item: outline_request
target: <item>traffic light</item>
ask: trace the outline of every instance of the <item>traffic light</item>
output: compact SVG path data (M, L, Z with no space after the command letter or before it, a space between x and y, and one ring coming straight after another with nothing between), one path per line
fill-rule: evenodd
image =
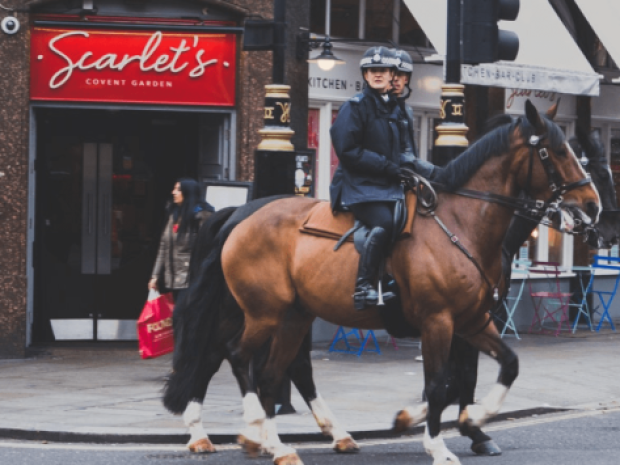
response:
M517 18L520 4L519 0L463 0L462 7L462 63L468 64L491 63L500 60L512 61L516 58L519 48L519 38L514 32L499 29L498 24L499 20L513 21Z

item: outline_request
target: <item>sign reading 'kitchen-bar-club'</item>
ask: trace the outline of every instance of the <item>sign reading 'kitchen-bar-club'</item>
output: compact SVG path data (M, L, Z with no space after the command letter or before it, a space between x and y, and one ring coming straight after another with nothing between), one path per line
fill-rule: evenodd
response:
M158 104L235 106L236 47L237 36L232 34L162 32L155 29L151 31L124 31L114 30L49 28L35 27L32 32L31 45L31 100L141 103Z

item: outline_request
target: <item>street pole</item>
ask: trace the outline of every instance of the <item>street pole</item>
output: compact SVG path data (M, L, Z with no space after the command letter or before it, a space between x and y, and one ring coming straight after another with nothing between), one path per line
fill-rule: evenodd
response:
M464 86L460 84L461 76L461 0L448 0L447 31L447 46L445 62L445 82L442 88L440 115L442 122L436 128L438 135L433 148L433 163L440 166L445 165L465 150L468 145L467 134L468 128L465 124L465 105Z
M266 92L264 110L264 128L258 131L262 138L255 152L254 198L258 198L276 195L295 194L295 175L296 165L295 148L290 141L295 133L290 127L291 109L291 103L289 94L290 86L284 84L285 80L285 38L286 0L274 0L274 33L273 56L273 84L265 86Z
M264 110L264 128L258 131L262 138L255 152L254 198L266 197L276 195L295 195L296 152L291 140L295 132L290 128L291 110L291 103L289 93L291 87L285 84L286 12L286 0L274 0L274 19L273 72L272 76L273 84L265 86L266 92ZM291 382L286 374L278 389L275 403L281 406L276 413L281 414L297 413L291 403ZM253 377L258 380L258 375Z

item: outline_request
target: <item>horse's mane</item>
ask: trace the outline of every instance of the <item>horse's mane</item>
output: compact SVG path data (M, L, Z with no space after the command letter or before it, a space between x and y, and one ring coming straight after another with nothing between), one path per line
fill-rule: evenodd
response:
M461 188L488 159L506 152L510 147L511 137L517 127L520 127L521 133L526 140L535 134L535 129L525 117L514 118L509 115L502 114L489 119L485 125L485 131L482 136L460 155L442 168L434 180L452 191ZM552 148L556 149L560 147L565 139L563 132L555 123L545 116L541 115L546 124L547 138Z

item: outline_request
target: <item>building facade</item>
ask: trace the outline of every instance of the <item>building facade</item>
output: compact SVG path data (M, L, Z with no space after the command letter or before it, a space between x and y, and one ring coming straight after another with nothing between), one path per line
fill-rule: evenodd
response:
M102 340L135 338L135 323L147 295L146 285L157 249L167 199L177 178L190 177L205 181L254 180L254 150L260 141L258 130L263 128L264 86L272 83L272 52L242 50L245 18L273 19L274 0L228 2L220 0L93 0L28 1L10 0L2 3L21 24L18 32L1 34L0 59L4 65L0 74L0 184L2 191L0 242L3 252L0 264L0 358L23 357L28 346L60 340ZM307 91L306 86L292 86L291 126L296 132L292 142L300 149L307 145ZM308 2L295 0L286 2L287 43L293 43L299 29L308 27ZM308 64L295 58L294 46L286 49L285 82L306 82Z

